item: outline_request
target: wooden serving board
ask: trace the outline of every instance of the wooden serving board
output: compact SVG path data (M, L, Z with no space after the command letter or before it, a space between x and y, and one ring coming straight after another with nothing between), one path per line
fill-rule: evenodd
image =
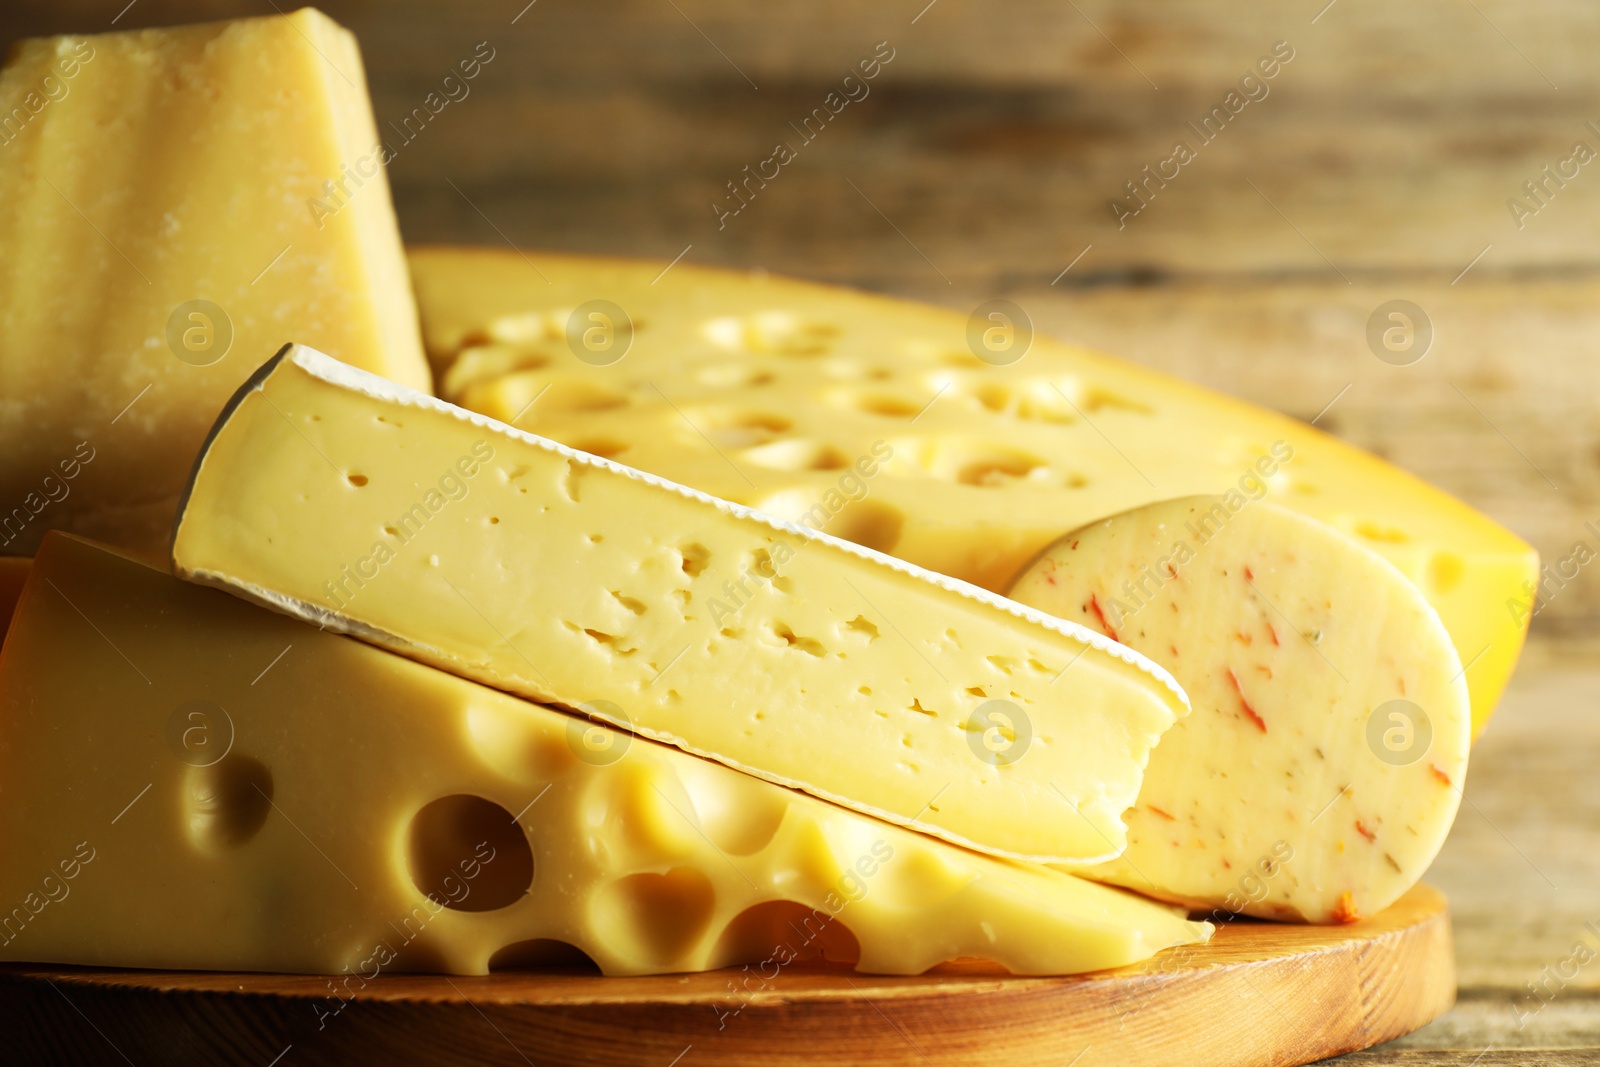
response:
M1207 947L1169 952L1139 966L1067 978L1016 978L970 963L911 978L864 976L839 966L795 964L770 978L739 970L642 978L603 978L593 974L508 972L477 978L412 975L379 976L334 1015L326 977L134 971L19 965L0 967L0 1032L7 1064L249 1064L257 1067L357 1063L455 1065L591 1065L816 1067L820 1064L1116 1067L1302 1064L1387 1041L1423 1025L1451 1007L1456 992L1448 905L1438 890L1419 885L1386 912L1359 923L1337 928L1274 925L1241 919L1224 926Z

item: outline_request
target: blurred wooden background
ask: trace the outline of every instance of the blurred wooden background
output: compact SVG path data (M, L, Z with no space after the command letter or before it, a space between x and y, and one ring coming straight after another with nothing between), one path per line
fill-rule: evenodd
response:
M327 0L322 6L362 38L380 128L399 123L482 41L495 51L483 74L401 151L389 170L406 239L519 245L746 266L876 289L963 308L1002 294L1022 303L1040 327L1311 420L1337 397L1318 423L1457 493L1531 540L1549 561L1565 556L1600 509L1600 162L1583 167L1519 228L1506 203L1583 141L1600 148L1600 6L1573 0L1207 0L910 0L740 4L724 0L494 0L458 2ZM1600 1062L1600 1053L1564 1052L1543 1060L1505 1048L1600 1046L1600 961L1584 967L1520 1030L1513 1009L1546 965L1558 965L1600 910L1600 793L1591 770L1600 675L1580 665L1600 644L1600 581L1584 571L1537 618L1528 664L1480 751L1460 823L1434 874L1456 903L1464 1002L1447 1022L1362 1061L1447 1063ZM273 0L10 0L0 11L0 38L270 13ZM1295 57L1142 211L1119 229L1107 202L1182 139L1279 40ZM781 140L885 40L895 58L747 207L720 229L712 205ZM1409 368L1380 363L1364 338L1368 315L1393 297L1419 303L1437 330L1431 352Z
M1600 7L1571 0L1335 0L1168 2L1153 0L917 0L743 4L720 0L487 0L459 2L329 0L322 6L361 37L381 130L400 123L482 41L496 57L389 168L407 240L483 242L672 259L764 268L969 308L999 294L1019 301L1042 327L1310 419L1351 384L1319 424L1387 456L1478 505L1559 559L1600 513L1600 363L1591 357L1600 334L1600 165L1585 167L1519 230L1505 202L1583 139L1600 152L1600 65ZM11 0L0 11L0 38L270 13L269 0ZM1121 230L1107 204L1190 130L1278 40L1295 56L1253 101ZM742 212L720 229L711 205L781 140L884 40L895 58ZM1367 350L1364 324L1378 304L1399 296L1423 306L1437 329L1432 352L1413 367L1387 367ZM1600 640L1600 584L1586 573L1550 602L1535 628L1545 638Z

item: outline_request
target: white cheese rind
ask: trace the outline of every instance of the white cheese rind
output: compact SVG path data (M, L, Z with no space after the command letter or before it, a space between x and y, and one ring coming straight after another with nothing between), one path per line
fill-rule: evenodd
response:
M993 321L969 310L937 307L768 274L677 264L486 248L421 247L409 250L425 335L443 398L680 483L816 526L929 568L1002 592L1029 560L1069 529L1161 499L1199 493L1258 493L1353 536L1396 565L1434 604L1464 660L1480 731L1517 661L1528 614L1517 610L1540 577L1536 553L1514 534L1420 479L1296 419L1035 332L1025 349L1027 301ZM568 331L593 319L596 304L633 322L628 346L591 354ZM979 330L1003 325L1009 315L1018 349L988 353ZM869 478L856 479L847 464L881 446L893 450ZM809 511L829 491L840 507Z
M295 347L285 351L240 390L197 465L173 544L176 572L492 685L569 706L752 773L987 852L1076 863L1103 860L1123 847L1120 814L1133 800L1148 748L1186 707L1182 691L1163 669L1103 637L959 581L543 439ZM474 445L484 450L457 502L442 502L418 550L398 516ZM992 699L1004 701L1026 725L1013 760L990 760L973 736L991 737L972 716ZM394 542L358 563L364 583L341 577L341 568L374 547L374 537ZM736 578L747 597L720 601Z

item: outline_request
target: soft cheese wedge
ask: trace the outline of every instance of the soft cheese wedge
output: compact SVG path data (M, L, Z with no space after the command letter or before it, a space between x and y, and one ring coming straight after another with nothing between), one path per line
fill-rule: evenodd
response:
M1099 634L905 563L536 437L338 363L305 347L291 346L261 369L224 412L197 466L172 545L175 571L462 675L570 708L884 818L997 854L1078 863L1110 857L1124 846L1121 812L1134 802L1148 750L1188 705L1166 671Z
M1067 973L1130 964L1168 946L1205 940L1211 929L1171 908L1056 871L977 855L641 739L541 707L177 579L88 542L56 534L46 541L0 660L0 903L0 958L103 966L344 972L361 985L382 971L428 970L477 975L495 968L570 962L575 947L610 975L690 971L743 963L775 967L818 954L871 972L911 974L959 956L985 958L1021 974Z
M0 452L0 553L30 554L47 528L73 529L161 557L193 457L228 396L291 336L420 389L430 380L360 59L353 36L313 9L294 14L194 26L22 41L12 49L0 82Z
M1461 663L1435 613L1414 585L1374 552L1334 529L1269 503L1195 497L1150 505L1083 528L1050 547L1017 581L1014 597L1064 618L1090 624L1169 667L1192 697L1194 713L1169 731L1151 757L1137 807L1128 814L1129 844L1123 856L1088 874L1174 901L1281 919L1348 921L1385 908L1421 877L1445 839L1459 803L1467 765L1470 717Z
M765 275L651 263L485 249L413 248L410 259L428 348L445 398L552 438L730 500L746 503L1000 592L1027 561L1066 531L1140 505L1183 495L1268 487L1272 500L1355 536L1403 571L1437 609L1468 671L1477 727L1486 722L1517 660L1526 627L1506 605L1529 599L1523 583L1539 581L1536 553L1519 538L1465 505L1382 460L1280 414L1035 333L1012 308L975 315ZM851 471L862 456L874 461L870 478ZM1262 456L1274 461L1269 477L1254 471Z

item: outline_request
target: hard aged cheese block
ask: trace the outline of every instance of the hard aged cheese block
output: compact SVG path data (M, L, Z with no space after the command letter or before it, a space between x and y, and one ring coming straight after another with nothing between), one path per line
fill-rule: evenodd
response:
M482 974L491 968L557 962L576 947L611 975L700 970L744 962L778 968L801 955L854 961L860 971L914 974L954 957L984 957L1022 974L1066 973L1123 965L1211 933L1176 910L1045 868L982 857L673 750L564 715L179 580L90 543L55 534L47 540L0 661L0 909L0 958L104 966L352 972L364 981L387 969Z
M3 640L9 621L29 571L31 560L25 557L10 557L0 556L0 640Z
M664 264L475 249L413 248L411 262L428 348L447 398L534 432L708 492L811 524L934 570L1001 591L1028 560L1067 530L1143 504L1193 493L1258 493L1355 536L1399 568L1437 608L1465 664L1478 728L1487 720L1520 652L1527 618L1506 609L1529 598L1523 583L1538 581L1537 555L1523 541L1462 503L1374 457L1284 416L1039 334L1003 321L769 276ZM857 478L850 468L860 456L875 459L874 475ZM1284 462L1272 456L1279 441L1290 449Z
M1089 874L1173 900L1274 918L1345 922L1384 909L1420 878L1444 841L1459 803L1467 765L1470 716L1461 663L1438 618L1416 587L1377 554L1334 529L1269 503L1230 504L1222 497L1194 497L1145 506L1083 528L1051 546L1018 580L1012 595L1051 613L1094 626L1170 668L1191 695L1194 713L1171 730L1152 754L1136 809L1128 813L1129 845L1124 855Z
M1166 671L1103 636L945 577L540 439L292 345L262 368L229 404L199 461L174 534L174 571L524 696L565 705L765 777L991 853L1074 862L1109 858L1124 845L1121 812L1134 802L1148 750L1188 705Z
M47 528L72 529L158 555L165 549L179 492L204 435L234 388L287 340L303 340L351 362L421 389L430 383L407 276L355 40L329 19L308 8L290 15L167 29L22 41L0 75L0 445L0 553L30 554Z

